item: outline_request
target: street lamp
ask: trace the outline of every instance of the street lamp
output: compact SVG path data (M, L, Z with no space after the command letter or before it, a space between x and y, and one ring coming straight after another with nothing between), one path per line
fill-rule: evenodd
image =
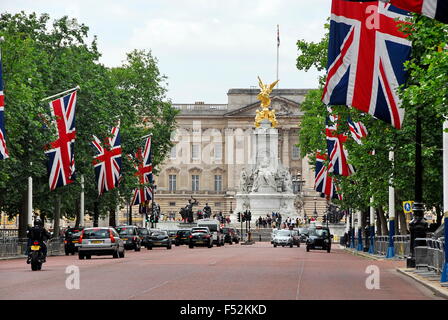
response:
M314 199L314 212L313 214L315 219L317 219L318 215L316 205L317 198L315 196Z

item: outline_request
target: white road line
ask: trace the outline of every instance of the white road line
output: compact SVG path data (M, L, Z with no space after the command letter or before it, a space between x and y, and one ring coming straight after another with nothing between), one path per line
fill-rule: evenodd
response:
M138 296L145 294L153 290L163 286L170 282L171 281L166 281L160 284L143 291L140 293L132 296L128 298L128 300L132 300L132 299L137 297Z
M297 290L296 295L296 299L294 300L298 300L299 299L300 291L300 286L303 273L305 261L302 260L301 263L301 268L299 268L299 274Z

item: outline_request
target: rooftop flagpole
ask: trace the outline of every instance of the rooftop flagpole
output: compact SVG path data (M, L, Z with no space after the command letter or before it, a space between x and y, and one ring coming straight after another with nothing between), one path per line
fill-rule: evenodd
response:
M277 25L277 62L276 79L277 81L279 80L279 52L280 40L279 29L279 25ZM277 91L279 87L279 82L278 82L277 83Z

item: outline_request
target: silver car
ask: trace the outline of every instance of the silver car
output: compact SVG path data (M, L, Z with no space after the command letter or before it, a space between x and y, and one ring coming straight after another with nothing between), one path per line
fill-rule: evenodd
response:
M79 250L79 259L90 259L92 255L112 255L113 258L124 258L125 254L124 243L115 229L110 227L99 227L95 228L85 228L80 235L79 242L77 246Z
M291 247L292 248L294 244L293 242L293 238L290 230L280 230L274 235L273 242L273 246L276 247L280 245L283 247L287 246L287 245Z

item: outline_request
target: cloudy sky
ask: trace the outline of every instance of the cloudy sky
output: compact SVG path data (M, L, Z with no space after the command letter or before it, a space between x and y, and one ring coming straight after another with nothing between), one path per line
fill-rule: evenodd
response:
M168 77L168 96L174 103L193 103L198 100L207 103L227 103L226 94L229 88L249 88L257 85L257 74L266 82L273 82L276 78L277 24L280 24L280 65L279 70L280 88L313 88L317 86L317 71L305 73L295 69L295 60L297 55L296 40L303 39L310 41L319 41L324 32L323 25L330 12L330 0L151 0L9 0L1 0L1 11L15 13L20 11L42 13L49 13L52 19L67 15L74 18L90 27L90 36L97 35L100 50L103 55L100 61L108 66L118 66L125 58L125 54L135 48L152 50L154 56L158 58L160 71Z

